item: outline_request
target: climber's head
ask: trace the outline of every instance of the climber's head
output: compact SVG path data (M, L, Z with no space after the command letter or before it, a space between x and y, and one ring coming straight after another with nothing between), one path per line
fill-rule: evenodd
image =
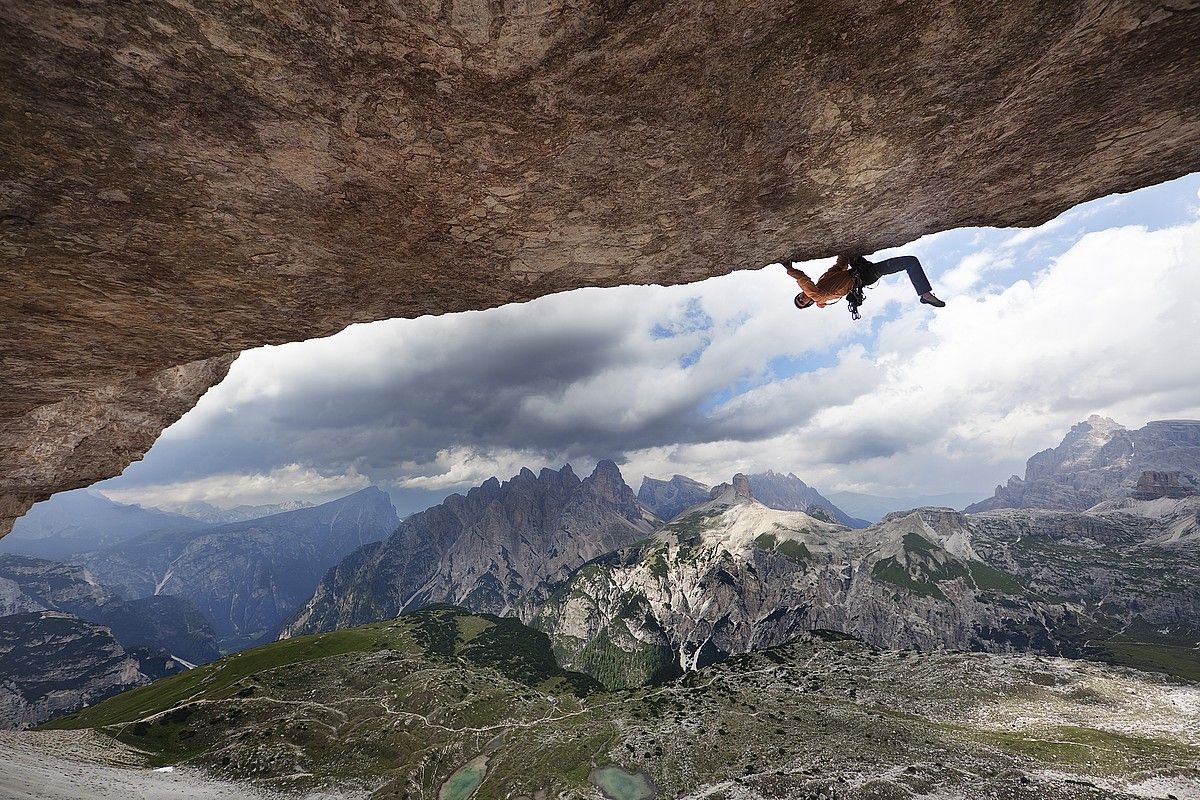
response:
M795 296L794 301L795 306L799 309L805 309L813 305L815 302L802 291Z

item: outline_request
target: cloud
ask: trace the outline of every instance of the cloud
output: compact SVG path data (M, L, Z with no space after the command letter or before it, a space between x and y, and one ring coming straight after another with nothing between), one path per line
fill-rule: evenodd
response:
M932 316L913 306L881 326L869 353L845 350L834 369L751 390L730 404L739 408L811 408L813 391L822 399L811 420L782 435L755 443L759 459L780 462L786 457L807 475L827 475L836 487L855 485L879 490L956 489L1016 466L1035 450L1054 444L1071 424L1097 410L1135 425L1160 416L1195 416L1200 409L1193 389L1200 384L1200 345L1193 331L1200 291L1200 222L1152 231L1136 225L1089 233L1033 276L998 290L952 299L946 309ZM874 368L875 380L853 371L861 391L831 392L825 375L858 367Z
M940 233L880 255L919 254L949 306L936 312L917 303L903 274L870 289L862 322L853 323L843 306L797 313L790 301L796 287L777 264L687 286L579 290L490 311L356 325L331 338L247 351L227 378L161 438L145 459L103 487L110 495L200 498L219 504L321 496L371 480L389 488L403 512L496 475L572 461L580 472L602 457L616 459L632 484L642 475L680 472L715 483L738 470L790 470L822 488L898 493L990 490L1036 450L1055 444L1071 424L1097 410L1134 425L1155 417L1196 415L1200 351L1194 332L1200 286L1200 222L1194 204L1200 176L1082 206L1041 227L1023 231L976 229ZM827 263L803 265L816 275Z
M480 484L494 476L507 477L517 473L525 466L556 464L558 460L541 453L513 450L494 452L480 452L470 448L456 447L439 451L434 461L422 464L410 463L402 465L405 470L417 473L397 480L398 487L437 490L447 490Z
M124 489L107 486L102 493L114 501L147 505L167 505L201 501L219 503L225 506L264 504L277 501L280 497L305 497L326 500L335 498L370 485L370 479L353 472L340 475L323 475L313 469L296 464L289 464L264 473L241 474L229 473L211 475L198 479L171 483L143 485Z

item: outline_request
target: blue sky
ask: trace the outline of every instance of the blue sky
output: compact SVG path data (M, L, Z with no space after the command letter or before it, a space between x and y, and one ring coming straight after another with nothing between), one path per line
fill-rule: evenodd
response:
M168 430L143 461L98 488L116 499L160 506L202 499L222 506L293 499L325 500L372 482L389 489L402 511L414 510L490 477L569 461L581 472L600 458L615 458L635 488L642 475L686 474L715 483L738 471L789 470L825 491L849 490L891 495L972 492L984 497L1036 451L1056 444L1070 425L1092 413L1107 414L1132 427L1161 417L1200 416L1200 344L1200 176L1081 205L1035 229L954 229L876 255L915 254L924 262L946 309L919 305L903 273L869 290L861 321L852 322L844 304L799 312L791 305L796 286L776 264L690 285L579 290L491 311L356 325L331 338L248 351L195 409ZM804 264L814 278L832 261Z

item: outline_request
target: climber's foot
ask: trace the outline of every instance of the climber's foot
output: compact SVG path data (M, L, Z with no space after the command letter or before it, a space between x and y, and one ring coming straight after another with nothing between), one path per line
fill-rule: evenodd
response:
M935 296L932 291L919 295L921 304L927 304L939 308L945 307L945 302Z

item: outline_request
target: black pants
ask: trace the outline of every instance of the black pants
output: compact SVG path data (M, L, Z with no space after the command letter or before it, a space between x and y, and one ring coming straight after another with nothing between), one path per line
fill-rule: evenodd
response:
M862 277L863 285L872 285L885 276L897 273L901 271L906 271L918 295L933 291L931 285L918 259L914 256L900 256L873 263L863 259L857 259L854 264Z

